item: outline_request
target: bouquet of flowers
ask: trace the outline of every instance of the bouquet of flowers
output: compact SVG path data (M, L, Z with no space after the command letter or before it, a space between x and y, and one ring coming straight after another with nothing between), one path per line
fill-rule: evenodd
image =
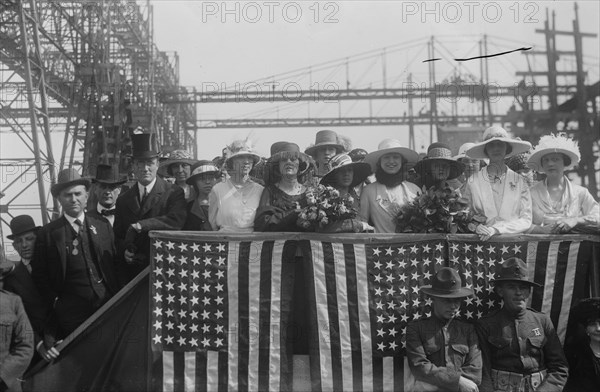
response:
M440 188L432 187L428 190L424 187L422 192L414 200L400 208L395 218L396 228L396 232L403 233L474 233L478 225L486 222L486 216L475 214L470 210L467 200L463 198L455 191L449 188Z
M338 190L330 186L319 185L314 188L309 188L306 193L306 200L307 204L303 207L297 206L298 218L296 224L306 230L311 230L320 231L327 225L331 223L347 219L352 219L356 217L358 212L353 206L354 200L352 196L348 194L341 196Z

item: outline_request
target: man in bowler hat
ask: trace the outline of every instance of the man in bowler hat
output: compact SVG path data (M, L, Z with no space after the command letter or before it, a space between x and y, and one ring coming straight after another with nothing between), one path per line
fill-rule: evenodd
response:
M132 150L133 167L137 182L117 199L114 227L114 232L117 239L117 247L120 267L119 277L124 283L130 280L149 265L150 239L148 233L152 230L180 230L186 220L186 203L183 190L179 187L165 181L157 176L160 152L156 140L156 134L141 133L132 135Z
M4 289L20 296L31 324L36 334L40 334L47 317L48 308L42 299L34 283L31 275L32 271L31 260L33 256L35 243L40 226L36 226L32 217L28 215L20 215L12 219L10 223L11 234L6 237L13 241L13 245L21 259L15 264L8 262L2 263L2 269L6 271L3 284Z
M121 187L128 179L119 175L118 168L115 166L99 164L96 171L96 177L92 181L95 185L95 190L97 201L97 205L89 213L95 216L102 216L110 222L111 226L114 224L116 208L116 202L121 192Z
M459 273L454 269L447 267L442 267L434 276L431 285L421 287L421 291L430 297L432 301L432 317L408 323L406 334L406 353L411 371L417 381L412 389L422 391L446 391L477 392L481 381L482 361L476 333L473 326L455 319L463 299L473 295L473 290L462 287Z
M35 347L42 357L49 361L57 357L59 353L54 346L58 340L67 336L104 304L119 289L114 268L115 250L113 230L108 221L85 213L85 207L87 203L90 180L81 177L75 169L65 169L59 173L57 183L51 187L51 193L59 202L63 211L63 216L42 227L38 233L32 263L32 277L42 297L51 309L50 317L44 328L43 340Z
M527 265L519 258L509 258L500 265L493 280L495 292L502 298L503 304L501 309L479 320L477 328L483 355L483 375L481 391L509 391L513 392L546 391L562 391L568 377L568 365L561 344L549 316L526 307L533 287L542 287L528 278Z

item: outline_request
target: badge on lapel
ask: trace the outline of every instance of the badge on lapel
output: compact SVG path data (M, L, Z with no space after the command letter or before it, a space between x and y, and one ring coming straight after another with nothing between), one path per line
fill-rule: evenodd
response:
M535 336L541 336L541 333L539 328L536 328L532 329L532 331L533 332Z
M90 225L90 229L93 233L95 236L97 233L97 229L94 227L96 226Z

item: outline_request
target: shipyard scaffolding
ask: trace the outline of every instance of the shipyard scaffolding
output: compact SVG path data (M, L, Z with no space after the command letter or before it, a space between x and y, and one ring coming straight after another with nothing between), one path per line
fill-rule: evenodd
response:
M177 53L160 51L154 43L151 4L132 1L75 1L5 0L0 3L0 135L4 142L16 143L0 159L3 177L1 190L4 196L0 209L2 220L5 224L21 210L40 210L42 224L47 223L59 213L58 205L48 192L56 180L56 173L65 168L75 167L85 176L94 176L97 164L117 165L123 176L129 173L130 135L135 132L156 133L165 153L173 149L184 149L197 156L195 135L196 109L193 104L168 104L155 99L156 90L187 91L179 86L179 59ZM38 199L24 197L37 187Z

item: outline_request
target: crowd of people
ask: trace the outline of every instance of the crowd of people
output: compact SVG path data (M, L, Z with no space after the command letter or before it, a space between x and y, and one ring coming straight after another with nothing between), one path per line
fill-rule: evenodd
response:
M314 144L303 150L293 142L279 141L272 144L269 158L261 158L248 140L236 140L224 148L223 155L212 160L194 160L187 151L175 150L163 158L154 134L132 134L131 168L136 180L125 190L127 180L111 165L98 165L94 179L84 178L73 168L61 171L51 191L62 207L62 217L42 227L36 226L31 216L16 216L10 223L12 241L21 259L17 264L1 263L2 301L1 390L18 390L18 380L33 358L50 361L60 357L59 343L149 264L150 239L148 233L153 230L217 231L227 233L321 231L360 233L397 233L399 211L430 190L462 198L470 213L484 217L471 227L483 242L498 234L599 232L600 206L587 189L570 181L565 172L577 165L581 156L576 142L562 134L544 136L533 149L531 143L513 138L501 126L486 129L481 142L463 144L455 156L446 143L432 143L423 157L394 139L384 139L373 152L349 148L349 141L329 129L317 132ZM407 331L407 354L415 377L421 390L561 390L567 381L567 364L549 317L523 307L535 283L527 279L526 266L520 259L506 261L495 282L495 290L503 299L504 309L483 319L476 327L452 320L461 299L473 293L460 286L460 276L452 269L442 268L423 292L432 298L433 312L431 319L412 324ZM588 331L588 351L577 351L571 361L600 391L600 305L581 322ZM296 300L303 295L300 288L294 289Z

